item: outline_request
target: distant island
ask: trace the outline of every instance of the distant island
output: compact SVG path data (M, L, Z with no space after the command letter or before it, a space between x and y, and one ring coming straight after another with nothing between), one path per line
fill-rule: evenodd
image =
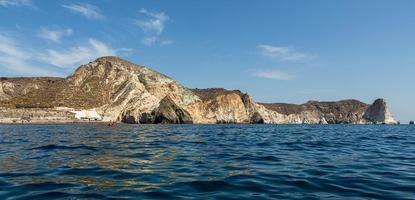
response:
M66 78L43 77L23 78L0 78L0 123L40 123L94 121L152 124L162 123L173 124L193 123L198 124L241 123L292 124L394 124L398 123L389 111L385 99L376 99L373 104L368 104L355 100L344 100L333 102L310 101L301 105L278 103L262 103L254 102L251 96L238 90L226 90L221 88L199 89L192 89L183 86L171 78L145 67L134 64L119 58L107 56L99 58L92 62L81 66L71 75Z

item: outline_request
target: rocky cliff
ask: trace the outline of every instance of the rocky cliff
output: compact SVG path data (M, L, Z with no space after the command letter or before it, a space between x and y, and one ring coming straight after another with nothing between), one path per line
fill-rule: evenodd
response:
M116 57L103 57L84 65L80 66L73 74L66 78L0 78L0 118L5 119L18 113L25 113L30 116L31 109L46 112L45 116L57 115L56 119L73 118L73 116L62 110L85 110L94 109L102 116L104 121L120 121L128 123L317 123L396 123L389 111L385 101L381 99L377 100L371 105L354 100L346 100L335 102L321 102L311 101L301 105L274 103L275 104L255 103L249 95L237 90L232 91L218 88L206 89L190 89L183 86L171 78L143 66L136 65Z
M263 108L259 108L266 121L264 122L272 123L276 122L281 123L296 123L329 124L344 124L355 123L359 124L371 122L371 114L367 114L367 111L371 106L356 100L342 100L335 102L326 102L310 101L304 104L299 105L275 103L270 104L260 103Z

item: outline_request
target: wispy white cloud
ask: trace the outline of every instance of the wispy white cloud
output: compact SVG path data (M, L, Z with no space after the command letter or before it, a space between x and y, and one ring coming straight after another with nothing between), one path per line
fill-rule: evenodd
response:
M61 74L51 71L41 67L36 66L34 60L36 56L31 52L22 47L16 40L11 37L7 36L3 34L0 34L0 69L7 69L7 73L17 73L23 75L32 75L55 76L60 76Z
M254 76L262 78L278 80L291 80L295 79L295 76L281 71L275 70L269 70L267 71L255 71L253 74Z
M21 6L32 6L32 1L30 0L0 0L0 6L4 7Z
M62 5L62 7L66 8L71 11L82 15L89 19L102 20L105 18L101 13L100 9L96 6L90 4L84 3L75 3L77 4Z
M165 24L169 19L169 18L165 13L161 12L152 12L143 8L139 11L142 15L143 14L150 18L149 19L143 20L135 20L134 24L138 26L147 35L142 41L143 45L151 46L155 44L158 40L159 35L161 35L165 28Z
M52 42L59 43L61 42L62 37L69 36L71 36L73 32L73 30L69 28L63 29L53 29L41 28L40 33L39 31L38 37Z
M1 51L2 55L5 55L13 57L20 59L26 59L29 57L30 57L28 53L19 48L15 41L11 38L5 35L1 34L0 35L0 53Z
M116 55L118 50L112 48L102 42L92 38L90 38L86 44L81 45L69 48L68 50L61 50L61 51L49 49L47 52L40 55L40 60L51 65L62 68L72 68L88 62L98 57Z
M126 48L113 48L103 42L93 38L91 38L84 42L72 47L59 49L49 49L45 50L31 47L24 42L22 42L9 34L3 33L0 32L0 76L6 74L11 75L34 76L63 76L67 71L72 69L88 62L102 56L121 55L125 55L131 53L134 49Z
M146 15L150 17L150 19L144 20L136 20L135 24L140 27L143 31L147 33L151 33L156 35L160 35L163 31L165 26L165 23L169 18L165 13L161 12L151 12L145 9L141 9L140 12L141 13Z
M297 51L290 47L283 47L268 45L258 45L257 47L259 50L259 54L263 56L276 59L282 61L304 61L311 60L315 59L315 56L306 53L300 52Z

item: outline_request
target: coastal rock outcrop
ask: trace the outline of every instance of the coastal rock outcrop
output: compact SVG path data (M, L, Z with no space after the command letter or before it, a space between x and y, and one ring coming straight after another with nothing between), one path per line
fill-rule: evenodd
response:
M67 119L71 119L67 112L59 111L63 109L80 111L92 109L98 113L103 121L121 121L127 123L232 123L272 123L276 124L293 123L327 124L354 123L396 123L388 109L385 101L381 99L370 105L354 100L345 100L334 102L325 102L311 101L300 105L276 103L256 103L249 95L237 90L227 90L219 88L201 89L188 89L169 77L143 66L137 65L116 57L108 56L99 58L87 64L81 66L72 74L66 78L0 78L0 109L4 122L5 117L14 113L31 113L31 109L40 110L48 110L48 113L61 113L55 114Z
M251 121L257 123L261 122L260 116L256 115L255 103L252 99L248 94L244 94L238 90L227 90L220 88L212 88L208 89L192 89L191 91L201 99L196 104L190 105L188 109L192 110L194 115L198 115L197 118L199 122L204 123L251 123Z
M363 117L369 121L376 123L387 123L385 124L397 123L397 121L393 118L391 113L390 112L384 99L378 99L370 106L369 106L365 112Z
M159 104L159 105L160 106L150 113L143 113L140 117L139 123L151 123L160 124L158 123L167 124L189 124L193 123L192 117L190 115L187 111L180 107L168 96L164 97Z
M262 116L264 116L266 123L277 123L316 124L326 124L324 123L333 124L360 123L366 123L363 114L369 105L356 100L341 100L343 101L331 102L326 102L310 101L304 104L299 105L291 104L274 103L268 104L264 103L260 103L258 107Z
M390 112L387 110L386 103L383 99L378 99L371 105L355 100L343 100L335 102L328 102L310 101L304 104L299 105L291 104L273 103L269 104L263 103L259 103L257 107L263 117L264 117L265 123L308 124L362 124L375 123L396 124L397 122L392 116Z

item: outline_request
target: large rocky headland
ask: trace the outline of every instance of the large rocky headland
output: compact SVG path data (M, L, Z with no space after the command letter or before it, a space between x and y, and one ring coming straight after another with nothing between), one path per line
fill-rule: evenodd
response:
M0 123L43 122L65 122L80 121L78 116L83 116L84 120L114 121L129 123L192 123L201 124L234 123L307 124L392 124L398 123L389 111L385 100L377 99L371 105L355 100L344 100L333 102L310 101L301 105L278 103L262 103L254 102L251 96L238 90L227 90L219 88L201 89L193 89L185 87L171 78L146 67L137 65L116 57L101 57L87 64L81 66L72 74L66 78L43 77L25 78L0 78ZM93 113L93 117L86 113Z

